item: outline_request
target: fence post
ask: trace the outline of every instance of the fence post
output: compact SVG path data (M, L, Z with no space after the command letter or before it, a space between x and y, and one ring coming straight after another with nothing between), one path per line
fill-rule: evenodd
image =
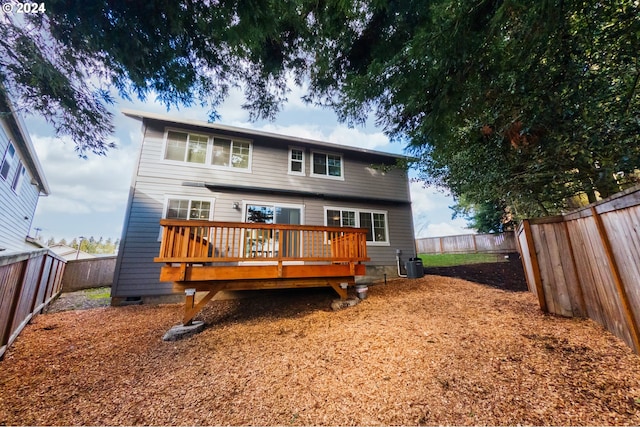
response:
M603 222L595 207L593 205L591 212L595 222L610 268L613 280L622 303L623 312L628 325L633 343L636 351L640 351L640 332L633 312L631 308L627 293L616 261L614 256L612 247L610 242Z
M528 249L531 260L531 267L532 265L534 283L540 307L543 312L548 312L548 309L541 278L539 265L534 243L530 223L526 218L523 222L523 226Z

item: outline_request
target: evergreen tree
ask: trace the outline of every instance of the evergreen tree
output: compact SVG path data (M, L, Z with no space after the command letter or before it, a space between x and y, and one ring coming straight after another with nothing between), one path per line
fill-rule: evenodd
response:
M8 14L0 15L0 81L24 109L35 110L54 121L58 130L72 136L81 155L91 151L103 155L113 145L108 142L113 120L107 109L114 89L123 97L155 95L168 106L203 104L209 106L212 119L218 118L215 109L233 86L243 87L251 117L273 118L286 98L289 81L309 84L305 100L334 108L342 120L356 125L372 115L392 138L407 143L410 153L419 158L418 168L425 182L444 187L477 207L498 201L515 217L555 214L566 209L569 197L585 193L590 202L636 182L640 161L640 3L634 0L587 2L576 0L548 0L532 2L513 0L430 0L402 1L306 0L250 2L232 0L215 2L169 1L49 0L45 12L19 20Z

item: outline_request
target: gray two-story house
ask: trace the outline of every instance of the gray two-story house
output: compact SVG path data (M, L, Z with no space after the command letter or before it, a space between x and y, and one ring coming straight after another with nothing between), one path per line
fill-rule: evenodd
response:
M12 253L27 252L42 248L28 238L39 197L48 195L50 190L30 138L23 121L17 113L3 89L0 86L0 157L0 213L0 257Z
M154 262L160 247L161 234L160 219L312 225L336 227L354 227L367 229L366 242L367 257L365 282L398 275L396 256L398 250L411 257L415 250L409 183L406 169L396 166L406 157L397 155L330 143L211 123L174 118L170 116L127 110L123 114L142 122L142 141L131 187L112 291L113 305L129 299L142 299L172 294L172 284L159 281L161 266Z

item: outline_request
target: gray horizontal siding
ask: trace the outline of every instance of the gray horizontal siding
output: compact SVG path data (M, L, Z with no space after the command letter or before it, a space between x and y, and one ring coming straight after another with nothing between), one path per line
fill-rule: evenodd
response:
M383 160L378 158L364 159L361 153L354 154L347 151L342 152L344 165L344 181L310 176L311 167L310 163L312 148L306 148L305 176L288 175L288 145L274 146L272 142L261 140L253 140L252 164L251 173L231 170L222 170L209 167L189 164L185 165L163 162L164 127L156 126L147 128L138 176L151 178L170 177L180 183L187 181L204 182L214 182L220 185L231 185L262 186L270 188L298 188L303 191L358 196L370 194L383 198L410 201L406 172L398 169L383 172L370 166Z

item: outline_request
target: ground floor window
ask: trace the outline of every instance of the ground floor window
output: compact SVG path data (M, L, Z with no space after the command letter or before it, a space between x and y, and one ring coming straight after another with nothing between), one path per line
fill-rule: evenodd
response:
M211 200L203 200L174 198L168 198L166 204L164 218L168 219L199 220L212 220L212 206L213 204Z
M327 226L365 228L368 230L367 235L367 242L374 244L389 245L387 215L387 211L372 211L368 210L332 207L327 207L325 210L325 221Z
M166 196L163 211L162 218L166 219L189 220L213 220L213 199L207 199L191 198L180 196ZM158 237L158 241L160 241L162 237L162 227L160 227L160 231Z

